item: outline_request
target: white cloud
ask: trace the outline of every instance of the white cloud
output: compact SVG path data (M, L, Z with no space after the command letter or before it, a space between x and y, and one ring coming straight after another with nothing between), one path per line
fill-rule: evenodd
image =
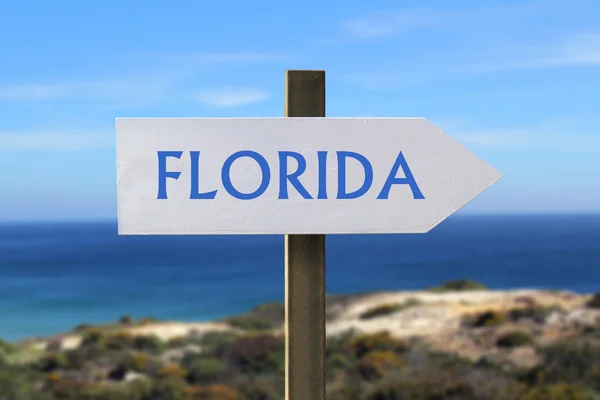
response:
M90 101L102 101L117 104L128 104L138 105L151 104L161 99L172 82L167 77L154 76L146 78L81 82L61 82L41 84L32 84L0 86L0 100L19 101L75 100Z
M504 129L471 129L455 125L452 129L445 129L446 132L465 145L475 150L507 151L512 152L558 151L563 152L600 152L600 130L592 125L586 126L572 117L557 119L550 121L546 121L527 127Z
M38 100L57 99L69 97L72 91L72 88L62 85L28 84L30 85L17 85L0 87L0 99L7 100Z
M552 67L575 66L585 66L600 65L600 33L586 33L584 34L573 34L565 37L553 43L542 45L517 45L507 46L503 49L496 48L495 52L500 54L496 59L483 64L475 63L458 68L456 72L469 73L539 69Z
M0 152L44 151L78 151L111 148L115 146L115 133L108 131L71 131L67 132L53 131L15 132L4 132L0 131Z
M405 34L420 29L446 29L484 27L494 23L503 23L543 12L547 12L552 10L550 6L538 7L532 4L523 4L515 7L489 8L478 8L458 9L454 8L436 9L411 8L387 10L368 14L363 16L346 20L343 24L341 38L328 41L329 44L339 43L343 38L356 40L377 38Z
M561 63L574 64L600 64L600 33L587 33L572 36L559 46L557 61Z
M585 152L589 151L594 152L600 152L600 136L584 134L566 134L562 135L553 133L546 134L524 130L515 130L513 131L495 131L473 132L454 135L457 139L469 147L484 150L500 150L521 151L544 150L549 149L565 151Z
M100 101L116 105L125 105L142 106L155 104L165 98L177 95L183 95L182 91L178 86L185 80L206 72L206 67L213 65L247 63L273 62L292 59L288 55L275 53L245 52L233 53L210 53L143 56L137 58L137 62L144 64L143 74L135 73L111 79L93 79L85 81L68 81L32 83L0 86L0 101L54 101L67 100ZM151 68L155 72L148 72Z
M266 100L269 96L266 92L259 89L216 89L214 90L207 90L197 93L194 97L200 102L206 105L219 108L230 108L248 105Z
M368 90L376 90L416 86L446 80L451 77L470 77L476 74L536 70L566 67L592 67L600 66L600 32L568 35L552 43L522 45L524 44L505 43L501 46L491 46L487 53L482 50L475 52L470 52L463 49L451 49L457 53L468 54L468 58L476 54L479 59L485 59L485 62L478 62L471 58L452 59L442 52L436 59L384 71L346 73L345 79Z
M369 72L349 73L342 75L347 81L368 90L383 90L392 88L417 86L421 84L426 84L438 78L443 74L447 74L447 71L429 70L422 68L417 71L407 71L402 69L392 72Z
M430 14L410 11L404 11L386 12L348 20L344 24L345 31L351 38L364 39L387 36L407 31L416 28L431 26L437 18Z
M299 57L281 53L244 52L232 53L212 53L190 54L171 55L166 57L178 60L185 60L191 62L231 63L250 62L254 62L258 63L263 62L291 61Z

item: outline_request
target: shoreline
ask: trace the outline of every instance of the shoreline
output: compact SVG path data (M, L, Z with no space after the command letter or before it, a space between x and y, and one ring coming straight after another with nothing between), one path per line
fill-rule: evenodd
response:
M567 310L581 309L592 298L593 294L583 294L568 290L526 289L498 290L476 288L478 289L398 291L383 291L328 295L327 308L327 336L331 337L349 330L372 332L383 330L393 330L396 337L429 336L457 329L456 321L468 315L484 312L527 307L534 303L536 307L560 307ZM168 341L191 335L199 335L211 332L227 332L242 333L249 330L264 330L279 334L283 332L283 302L271 302L249 309L246 313L234 315L222 319L186 321L146 318L136 321L127 316L121 317L127 322L119 321L103 324L86 324L52 335L34 337L8 342L17 345L32 346L41 352L50 343L61 342L61 348L70 349L78 347L85 332L93 328L108 332L124 332L136 336L154 336L164 341ZM398 312L391 312L383 318L363 319L360 315L375 309L391 305L400 305ZM422 334L422 328L427 328L428 334ZM261 324L260 318L268 321Z
M138 317L137 321L146 325L151 322L157 325L164 324L183 325L203 325L218 324L233 318L239 317L251 312L255 308L259 308L265 305L272 304L279 304L283 305L283 301L268 301L270 302L260 303L253 307L248 308L245 312L239 313L227 314L220 318L215 319L211 318L202 319L196 318L174 319L166 318L156 318L152 316ZM125 317L134 319L126 314L121 314L121 316L114 319L110 319L100 322L89 321L83 322L65 329L57 329L54 333L24 336L20 338L9 340L0 335L0 340L10 343L17 344L29 342L38 342L72 335L79 325L84 325L94 327L101 327L114 325L119 319ZM432 292L431 289L410 290L405 289L401 290L389 290L363 291L351 293L327 293L328 300L338 298L346 298L356 300L361 298L382 295L398 294L422 296ZM568 293L586 298L593 296L594 292L589 292L566 289L555 289L530 287L516 288L489 288L485 287L484 293L500 293L505 294L518 293ZM454 291L463 293L465 292L472 293L476 290L461 290Z
M466 399L519 400L589 399L585 397L565 397L565 391L584 394L594 390L596 360L600 357L600 294L584 295L565 290L491 290L471 281L453 281L436 288L414 291L384 291L329 296L327 304L327 341L326 366L328 399L347 400L349 389L360 395L357 399L380 400L397 393L414 398L435 398L461 390ZM112 324L79 326L71 331L37 340L12 344L0 342L0 357L4 361L6 379L30 390L30 399L36 393L55 394L57 399L65 393L72 393L72 400L102 394L101 400L143 400L161 397L160 393L196 394L201 397L176 397L182 399L256 399L277 400L283 397L282 381L285 367L284 305L279 302L262 304L242 314L216 321L190 322L122 319ZM587 378L570 378L568 387L547 385L561 382L574 360L578 363L578 374ZM543 371L544 381L536 381L539 371ZM558 397L548 397L547 390L555 391ZM532 393L543 397L523 397ZM501 395L499 389L510 390Z

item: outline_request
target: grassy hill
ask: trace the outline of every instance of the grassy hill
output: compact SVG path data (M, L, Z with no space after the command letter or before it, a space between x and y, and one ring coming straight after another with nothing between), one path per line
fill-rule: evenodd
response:
M422 291L369 293L328 297L327 390L329 400L460 400L597 400L600 390L600 297L565 292L532 290L493 291L473 282L456 281ZM283 330L284 304L274 303L258 307L243 315L208 323L185 323L147 319L138 322L126 317L115 323L102 326L83 325L56 337L2 344L0 348L0 399L23 400L91 399L130 400L268 400L283 399L285 358Z

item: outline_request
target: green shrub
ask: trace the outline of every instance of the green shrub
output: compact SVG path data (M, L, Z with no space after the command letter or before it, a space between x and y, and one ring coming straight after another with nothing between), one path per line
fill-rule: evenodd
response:
M149 355L142 353L127 353L123 358L121 362L127 369L137 372L141 372L145 371L147 367L151 360L151 358Z
M419 373L409 374L400 379L393 377L382 381L374 386L363 398L366 400L471 400L478 400L473 387L468 380L461 376L454 374L450 375L441 371L428 371L425 373Z
M364 312L360 315L360 319L366 320L389 315L403 310L417 305L419 304L419 301L415 299L405 301L404 303L388 303L377 306L368 310Z
M132 347L134 342L134 338L132 334L126 331L121 331L113 334L106 335L103 342L104 346L108 349L114 350L118 350L127 349Z
M595 293L587 303L587 307L592 308L600 308L600 293Z
M57 352L61 350L63 346L62 339L60 338L55 338L48 340L45 345L45 350L49 352Z
M145 353L132 352L128 352L123 354L117 364L124 367L129 371L155 376L163 365L160 359L151 357L150 355Z
M391 369L398 369L404 365L404 361L393 351L373 351L368 353L362 358L358 364L358 370L363 379L369 381L379 379L384 376L385 373Z
M125 385L126 398L129 400L146 400L151 399L152 389L153 383L148 379L137 379L129 382Z
M534 307L517 308L509 310L507 314L509 318L514 321L518 321L524 319L530 319L537 323L544 323L548 316L552 313L556 311L562 311L562 308L559 306L532 306Z
M59 369L67 368L69 364L67 357L64 353L54 354L50 353L45 355L37 361L36 366L37 369L42 372L52 372Z
M237 340L224 352L224 358L227 363L234 371L238 371L243 374L252 375L265 373L284 372L285 350L283 338L267 334L257 334L242 337Z
M184 368L176 364L167 364L160 368L157 372L157 378L178 379L184 379L188 375L188 371Z
M168 340L166 344L167 347L172 349L173 348L185 348L188 344L191 341L186 337L182 336L180 337L175 337Z
M241 394L233 387L223 384L213 384L205 387L195 386L190 386L186 387L181 391L186 399L195 400L195 399L202 400L243 400Z
M347 380L343 385L339 385L335 386L327 392L327 400L362 400L367 399L364 395L364 390L359 380Z
M106 349L100 344L92 344L69 350L64 353L67 360L67 369L77 370L83 368L83 366L89 363L98 363L103 358L107 356Z
M229 318L226 322L233 327L245 330L252 330L256 331L269 329L271 326L269 323L257 317L250 315L246 316L241 316Z
M132 317L128 315L123 315L119 320L119 322L122 326L123 325L129 326L134 324L134 321Z
M158 336L154 335L141 335L139 336L135 336L133 340L133 348L139 351L144 351L156 353L163 351L167 346L165 342L161 340Z
M73 381L62 379L53 383L52 390L53 393L58 399L73 400L132 400L123 388L103 383Z
M86 364L88 360L86 359L84 349L82 348L75 349L69 350L64 353L66 360L66 369L71 369L75 370L80 369Z
M16 350L14 346L10 343L4 340L0 339L0 353L9 354L11 354L15 352Z
M186 383L180 379L173 378L169 379L168 378L164 379L159 379L153 382L150 396L148 396L148 399L157 400L186 400L193 399L193 397L186 398L184 395L184 390L186 386Z
M558 384L554 385L531 388L520 400L592 400L597 399L587 389L566 384Z
M226 319L225 322L232 326L243 330L256 331L268 330L280 326L283 322L285 313L284 304L277 302L275 303L269 303L258 306L254 308L249 312L243 315L236 316Z
M594 390L600 390L600 346L579 338L574 338L558 342L546 347L539 349L542 360L539 367L532 369L524 379L531 385L548 385L561 383L590 388Z
M107 377L109 380L120 381L124 380L128 370L123 364L120 364L111 370L110 370Z
M497 339L496 344L498 347L507 348L512 348L530 345L534 343L533 337L529 333L521 331L512 331L514 332L509 332L502 335Z
M85 332L82 339L81 346L86 346L103 343L102 342L105 336L101 329L93 327L92 328L88 328Z
M348 349L348 342L355 334L351 331L345 332L339 335L327 337L326 354L326 371L328 379L334 378L338 373L351 367L356 361L353 355L349 354Z
M345 346L351 353L355 357L360 359L366 354L373 351L389 351L401 353L408 350L408 346L406 342L392 337L388 331L383 331L375 333L363 334L349 339Z
M326 379L329 380L335 379L340 373L350 369L356 364L355 360L352 360L348 357L342 354L334 354L326 358Z
M214 332L208 332L200 337L198 340L194 340L193 342L196 343L203 348L206 352L211 354L217 357L222 357L224 353L240 336L237 333L216 331Z
M225 377L228 371L226 366L220 359L201 356L196 356L184 361L184 365L189 371L188 381L193 384L202 384L215 383Z
M328 336L326 339L326 353L327 357L343 352L347 349L349 341L353 338L357 336L357 334L354 329L350 329L334 336Z
M274 302L261 305L253 309L250 314L252 314L273 326L283 323L285 316L285 307L284 303L278 302Z
M8 400L54 400L52 397L38 393L35 389L35 383L43 378L41 374L23 366L15 366L2 362L0 366L0 398Z
M434 287L429 290L437 292L458 291L484 290L490 290L486 285L470 280L454 280L452 281L448 281L437 287Z
M440 368L445 371L465 371L470 370L473 364L470 360L462 357L458 354L449 352L443 352L432 350L430 349L427 353L427 357L432 368Z
M239 390L241 395L244 400L283 400L283 393L280 393L272 383L266 380L255 380L240 385Z
M473 318L469 320L471 326L476 327L493 327L501 325L505 322L505 316L502 312L498 311L491 310L477 315Z
M78 325L73 328L73 331L79 333L83 333L92 328L92 325L85 323L83 323Z

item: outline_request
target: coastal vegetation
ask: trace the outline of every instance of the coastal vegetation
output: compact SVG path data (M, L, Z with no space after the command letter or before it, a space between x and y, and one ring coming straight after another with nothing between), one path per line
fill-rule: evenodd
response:
M334 400L592 400L600 397L600 313L597 297L558 292L497 292L467 281L456 281L419 293L387 293L335 296L328 298L327 381L327 399ZM114 323L100 326L82 324L66 334L40 340L28 340L16 343L0 342L0 400L282 400L284 393L285 343L281 328L284 316L283 303L274 303L256 307L245 314L211 324L182 326L146 318L140 321L125 315Z
M481 283L475 281L469 280L455 280L446 282L439 286L431 288L430 290L439 292L458 291L481 290L490 290L487 286Z

